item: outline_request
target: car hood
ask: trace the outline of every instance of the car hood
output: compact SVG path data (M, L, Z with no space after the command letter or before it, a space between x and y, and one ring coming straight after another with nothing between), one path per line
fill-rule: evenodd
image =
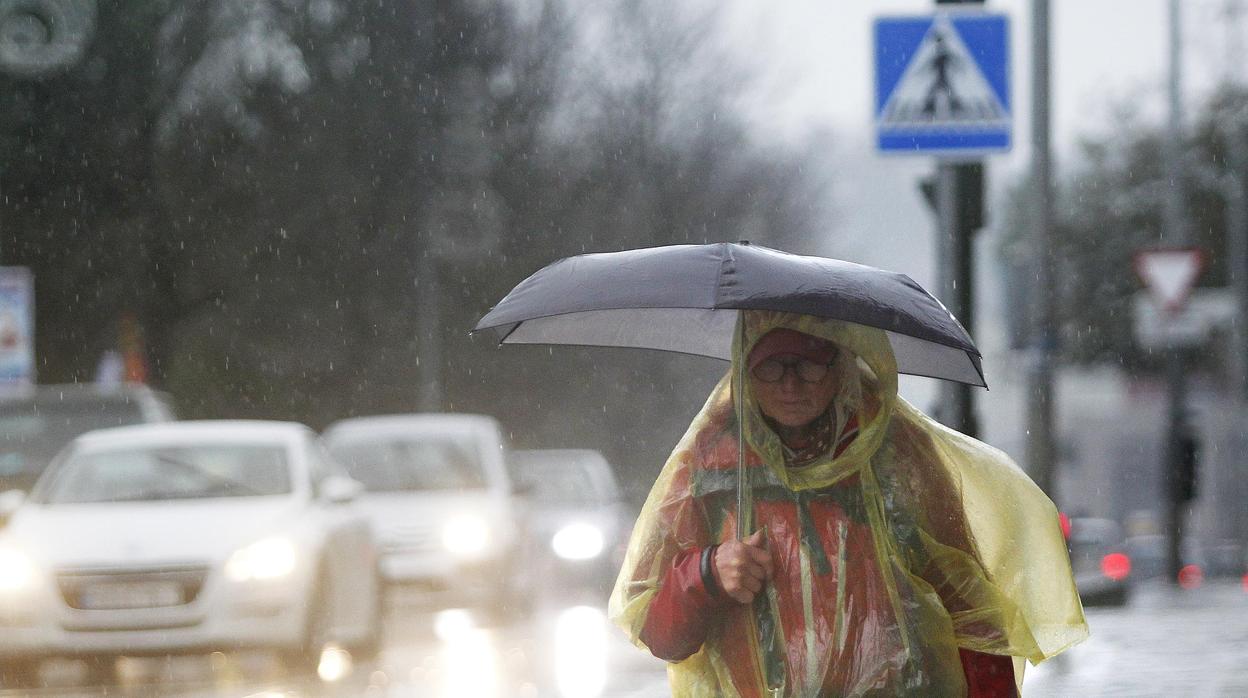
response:
M280 532L299 512L301 503L287 496L164 502L146 502L41 506L24 506L18 511L4 535L51 567L140 566L148 564L219 563L237 549L266 535Z
M616 529L620 527L619 513L615 508L608 505L587 506L561 505L535 505L529 516L530 526L534 533L544 536L551 536L567 525L578 523L588 524L598 527L606 536L611 537L617 534Z
M494 520L505 520L513 516L510 499L506 494L489 490L443 490L439 491L367 492L359 499L361 511L367 516L376 530L383 530L396 526L441 524L457 515L471 514Z

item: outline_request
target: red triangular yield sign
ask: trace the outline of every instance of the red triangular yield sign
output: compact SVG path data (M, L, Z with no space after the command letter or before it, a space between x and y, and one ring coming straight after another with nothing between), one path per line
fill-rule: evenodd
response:
M1157 303L1168 312L1176 312L1184 306L1190 292L1204 267L1204 257L1201 249L1193 248L1152 249L1138 251L1135 255L1134 264L1136 271Z

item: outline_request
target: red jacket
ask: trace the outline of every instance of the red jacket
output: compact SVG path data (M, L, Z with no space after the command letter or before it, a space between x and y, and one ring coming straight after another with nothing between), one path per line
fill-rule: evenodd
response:
M678 551L662 579L655 597L651 602L640 637L653 654L668 661L680 661L697 652L711 632L737 633L747 631L743 624L745 607L720 592L710 593L702 580L701 559L704 546ZM859 522L835 498L808 502L805 514L789 502L755 501L758 520L788 534L777 538L795 542L797 529L809 526L819 531L821 554L845 561L847 554L858 572L841 582L834 577L850 567L825 566L815 583L821 588L848 588L848 599L865 598L873 578L869 556L863 554L871 546L869 527ZM1012 658L959 649L969 697L1017 696ZM781 545L770 547L776 560L776 574L770 582L783 594L798 596L799 572L793 569L795 556ZM847 641L870 652L871 633L860 628L846 628ZM851 420L838 443L838 453L852 440L856 432L856 420ZM828 594L820 594L821 603L833 603ZM835 680L836 670L831 670L829 680Z

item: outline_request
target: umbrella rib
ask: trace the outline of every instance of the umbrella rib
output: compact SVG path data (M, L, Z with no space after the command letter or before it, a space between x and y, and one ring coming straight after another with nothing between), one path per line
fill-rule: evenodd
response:
M721 308L721 302L725 269L732 261L731 247L726 243L720 243L721 257L719 261L717 273L715 281L714 296L712 308L717 310Z

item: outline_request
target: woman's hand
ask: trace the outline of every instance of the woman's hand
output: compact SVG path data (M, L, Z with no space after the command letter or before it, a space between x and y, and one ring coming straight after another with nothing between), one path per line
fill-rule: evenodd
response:
M763 528L741 541L733 540L721 544L715 549L713 566L716 578L721 590L728 596L742 604L750 604L765 583L773 575L773 563L767 547Z

